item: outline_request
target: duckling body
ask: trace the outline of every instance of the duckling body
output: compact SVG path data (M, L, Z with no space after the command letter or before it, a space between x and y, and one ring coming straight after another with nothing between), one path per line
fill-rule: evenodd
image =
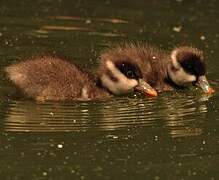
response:
M215 92L210 86L205 76L206 72L206 67L203 56L203 52L199 49L187 46L183 46L175 48L171 51L167 51L147 45L143 45L137 44L138 45L130 44L126 44L107 50L101 54L100 58L102 63L109 60L113 62L117 62L125 60L130 62L134 62L134 64L138 64L139 68L141 66L143 79L153 88L158 92L174 90L175 89L183 88L192 83L197 84L204 92L209 93ZM100 66L99 72L103 71L104 66Z
M157 91L160 92L185 87L189 84L197 84L205 93L211 93L215 91L210 86L205 76L206 70L204 59L201 51L195 48L189 47L178 47L171 51L166 51L146 45L139 45L126 45L110 49L104 52L100 56L100 62L97 74L97 79L95 79L88 73L82 70L74 64L68 62L64 59L56 57L48 56L36 57L10 66L5 69L10 80L28 97L42 101L50 100L55 101L78 100L87 100L104 99L116 95L131 93L137 91L145 95L157 96Z
M86 72L82 70L77 66L62 59L57 57L47 56L43 56L41 57L36 57L32 59L21 62L10 66L5 69L11 81L26 95L31 98L42 101L49 100L58 101L73 100L77 100L100 99L110 97L110 94L106 91L97 86L95 81L93 77Z
M108 61L102 65L104 70L101 72L100 76L105 78L99 78L95 79L88 73L80 69L79 67L72 63L67 62L66 60L61 58L50 56L44 56L40 57L37 57L17 63L6 68L5 70L9 79L28 97L36 100L43 101L60 101L83 100L105 99L114 95L125 94L133 92L135 90L140 92L144 94L150 93L155 96L157 95L156 91L149 85L141 79L140 80L141 76L130 77L126 77L126 71L121 71L112 61ZM139 67L132 62L125 61L121 62L126 66L128 63L129 69L127 69L135 75L137 71L141 71ZM109 72L118 79L116 81L110 81Z

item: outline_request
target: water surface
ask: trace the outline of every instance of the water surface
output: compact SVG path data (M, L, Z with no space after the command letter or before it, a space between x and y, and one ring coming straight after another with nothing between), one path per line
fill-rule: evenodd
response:
M7 95L15 93L10 87L3 73L1 73L0 88L1 92L0 111L0 163L0 179L37 179L156 179L204 179L215 180L219 178L219 131L219 114L218 109L219 97L217 92L211 96L204 95L196 88L183 91L163 93L157 98L142 97L137 95L118 97L109 100L97 102L69 102L55 103L51 102L39 103L21 97L17 98L5 98ZM143 1L116 1L112 0L102 1L39 0L29 1L1 0L0 5L0 64L1 70L8 65L37 54L57 54L65 56L95 74L100 52L106 48L123 41L134 42L139 41L166 49L170 49L179 44L191 44L204 50L208 68L208 78L214 88L218 91L219 79L219 50L218 45L219 33L219 3L215 0L209 1L163 0Z

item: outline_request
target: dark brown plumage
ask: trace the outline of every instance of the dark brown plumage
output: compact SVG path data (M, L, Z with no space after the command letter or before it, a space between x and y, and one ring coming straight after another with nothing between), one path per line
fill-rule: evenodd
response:
M36 57L10 66L5 69L11 81L15 83L24 94L31 98L42 101L49 100L58 101L73 100L96 99L100 99L110 97L110 94L97 86L95 81L88 73L83 71L78 67L74 64L68 62L58 57L46 56Z
M157 96L157 92L172 90L179 87L183 87L192 83L196 83L205 93L213 93L214 91L210 86L205 76L206 70L203 56L201 51L195 48L189 47L178 47L171 51L166 51L146 45L125 44L124 46L120 46L107 50L100 55L100 62L97 74L97 81L89 74L78 67L74 64L68 62L64 59L56 57L48 56L36 57L10 66L5 69L10 80L27 96L34 99L43 101L48 100L56 101L77 100L85 100L104 99L112 96L113 95L126 94L135 91L152 96Z
M171 60L170 61L170 56L169 52L164 51L160 49L147 45L142 45L136 44L138 45L130 44L126 44L124 45L115 47L115 48L110 49L106 50L102 53L100 57L101 61L100 60L101 65L99 67L98 73L101 74L105 67L104 65L105 61L110 60L115 63L123 61L128 59L129 62L133 62L134 64L138 65L142 72L143 79L149 84L157 90L160 91L167 90L171 90L172 86L168 83L167 84L166 79L168 76L167 67Z
M198 48L184 47L180 47L175 50L177 50L177 54L176 57L178 60L178 61L187 73L193 74L197 76L204 75L206 72L206 67L202 51L197 49Z
M101 74L105 69L104 63L107 61L111 61L115 64L120 63L125 60L134 64L139 67L142 73L143 78L151 87L160 92L165 91L183 88L189 84L197 82L196 84L202 88L204 92L211 93L215 91L209 85L205 76L206 72L206 68L204 60L202 51L192 47L188 46L183 46L175 48L171 51L165 51L158 48L152 47L148 45L138 44L123 44L125 45L118 46L114 48L109 49L102 53L100 57L101 61L101 65L99 67L99 74Z

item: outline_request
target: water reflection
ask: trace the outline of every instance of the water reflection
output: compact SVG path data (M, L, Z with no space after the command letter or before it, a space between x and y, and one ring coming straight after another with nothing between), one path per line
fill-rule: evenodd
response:
M52 16L48 18L52 19L63 20L80 21L83 21L87 23L91 23L91 21L104 22L115 24L125 24L129 23L129 21L121 19L115 18L97 18L99 17L93 18L87 18L75 16Z
M87 18L76 16L52 16L48 17L47 22L45 22L39 26L39 29L33 30L30 33L32 36L40 38L47 38L49 33L51 33L51 31L76 31L81 33L83 32L87 32L89 36L94 36L113 37L124 37L126 36L124 32L118 32L109 28L107 24L113 24L117 25L124 24L129 24L129 21L123 20L124 19L112 18L113 19L107 18ZM104 25L105 27L103 31L103 29Z
M52 103L38 104L32 101L0 101L1 158L0 179L123 179L218 179L218 154L219 120L218 107L219 97L217 93L212 98L186 94L182 92L181 94L163 94L156 99L128 98L118 98L106 102L74 103ZM185 1L181 0L169 1L156 0L152 1L95 1L45 0L28 1L2 0L1 4L0 31L1 46L0 51L2 68L20 59L40 53L54 52L72 58L89 69L97 63L98 52L107 46L124 41L140 41L147 42L153 45L169 49L180 43L192 44L204 50L207 57L209 79L217 80L216 85L209 83L218 90L219 55L218 46L219 34L218 1ZM79 27L92 29L88 31L73 28L69 31L67 27ZM7 83L1 83L0 89L5 88Z
M42 26L41 29L44 30L45 33L45 30L55 30L70 31L92 31L90 30L92 29L83 27L69 26L65 26L51 25L44 25L46 26ZM41 32L43 31L39 31L37 32Z
M3 131L26 132L57 132L88 131L96 130L99 131L111 131L134 128L139 128L143 127L147 128L162 128L162 131L173 137L192 136L196 136L202 134L203 128L203 124L205 120L208 109L204 101L188 96L174 95L174 97L166 96L151 99L149 98L145 99L139 98L116 98L109 101L101 102L84 102L62 103L46 103L40 104L30 101L9 101L7 109L4 113L5 117L2 125Z

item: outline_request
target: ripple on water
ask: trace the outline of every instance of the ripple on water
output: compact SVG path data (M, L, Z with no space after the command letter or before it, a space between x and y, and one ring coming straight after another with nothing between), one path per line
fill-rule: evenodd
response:
M2 126L5 131L24 132L61 132L82 131L86 131L90 129L105 131L109 130L126 129L133 127L152 127L161 126L166 130L168 130L169 134L174 137L190 135L199 135L202 131L200 127L199 128L201 122L207 111L207 108L203 102L198 103L193 97L175 97L175 99L170 99L170 97L164 96L163 97L142 99L136 98L117 98L112 100L100 102L84 102L62 103L36 103L32 101L11 101L7 104L6 111L2 112L4 119ZM197 115L199 120L197 124Z

